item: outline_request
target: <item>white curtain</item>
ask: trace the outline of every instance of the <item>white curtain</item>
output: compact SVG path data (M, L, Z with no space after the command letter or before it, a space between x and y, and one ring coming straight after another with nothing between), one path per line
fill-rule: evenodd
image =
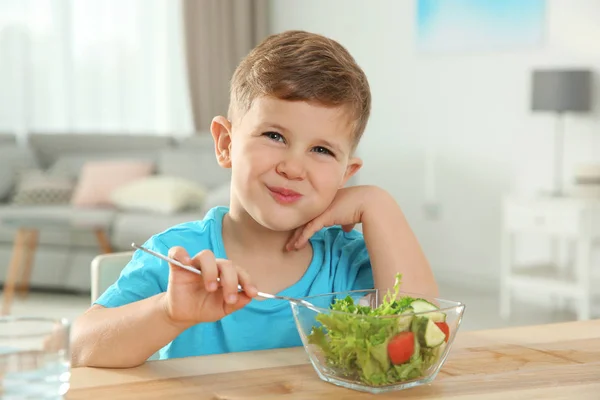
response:
M0 131L11 132L24 136L29 132L95 132L170 135L187 135L193 133L193 126L187 81L183 31L182 5L180 0L0 0Z

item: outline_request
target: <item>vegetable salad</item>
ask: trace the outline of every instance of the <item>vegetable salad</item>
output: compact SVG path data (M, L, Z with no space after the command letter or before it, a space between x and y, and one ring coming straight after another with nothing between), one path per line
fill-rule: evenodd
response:
M393 292L388 291L380 305L376 308L356 304L350 296L343 299L337 299L331 306L332 313L319 313L315 319L323 325L314 327L308 337L309 343L316 345L321 349L327 365L348 378L357 379L370 386L387 385L422 377L427 369L438 362L444 352L449 335L449 328L446 322L446 316L438 307L423 299L406 296L398 297L401 278L400 273L396 278ZM412 315L421 312L425 314Z

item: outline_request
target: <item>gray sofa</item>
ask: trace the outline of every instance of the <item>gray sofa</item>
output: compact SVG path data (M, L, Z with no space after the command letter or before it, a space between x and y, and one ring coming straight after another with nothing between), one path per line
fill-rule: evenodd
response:
M103 221L106 225L113 251L130 250L130 242L135 241L141 243L152 235L179 223L202 218L208 209L217 205L228 205L230 173L216 164L212 139L207 133L185 138L134 135L34 133L30 135L26 146L19 146L12 136L0 133L0 210L0 282L4 283L9 262L11 257L16 226L1 221L19 216L56 218ZM182 177L196 182L206 188L207 194L203 203L196 208L169 214L124 210L115 208L77 208L69 204L47 205L14 205L6 194L8 186L14 185L18 171L29 168L58 170L76 180L79 172L86 160L133 159L151 160L155 167L155 174ZM100 251L96 238L91 230L75 230L57 227L41 229L31 277L31 288L55 289L69 291L86 292L90 291L90 262Z

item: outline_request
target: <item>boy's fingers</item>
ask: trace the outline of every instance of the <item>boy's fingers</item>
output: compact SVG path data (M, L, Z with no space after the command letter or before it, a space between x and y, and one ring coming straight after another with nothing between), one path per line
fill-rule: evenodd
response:
M191 265L197 268L201 271L204 283L206 290L210 292L214 291L218 289L218 284L217 279L219 275L219 271L216 260L214 254L208 250L204 250L199 253L195 255L191 261Z
M356 224L349 224L347 225L343 225L342 228L344 232L351 232L354 228Z
M294 248L298 249L302 248L315 233L320 230L323 226L319 219L314 219L307 224L302 231L298 238L294 244Z
M174 246L169 249L168 254L169 257L174 259L182 263L190 263L190 258L185 248L178 246Z
M229 304L233 304L237 303L238 299L238 275L237 271L232 262L227 260L228 261L222 261L217 264L219 271L220 278L223 294L223 298L225 302Z
M243 293L238 294L238 301L234 304L225 304L224 310L227 315L232 313L242 308L248 304L251 300L252 299Z
M240 267L235 267L238 275L238 280L243 289L245 294L250 298L256 297L258 289L252 284L250 276L245 270Z
M296 228L296 229L286 245L286 250L290 251L294 250L294 246L296 242L300 236L304 227L305 226L300 226L302 227Z
M168 252L168 256L171 258L176 260L184 264L189 265L191 262L190 258L187 252L184 248L179 246L174 246L176 247L171 247Z

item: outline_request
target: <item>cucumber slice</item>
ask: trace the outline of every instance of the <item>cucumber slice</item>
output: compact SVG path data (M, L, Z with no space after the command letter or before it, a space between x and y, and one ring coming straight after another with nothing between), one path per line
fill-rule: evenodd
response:
M419 299L412 302L411 305L415 313L425 313L418 316L425 317L432 320L434 322L445 322L446 318L445 313L439 311L438 312L439 308L427 301L422 299Z
M427 323L427 318L421 317L414 317L412 321L411 327L411 331L418 337L423 325Z
M414 352L410 360L412 362L416 360L420 357L421 357L421 348L418 336L416 335L414 335Z
M414 312L412 308L409 307L408 309L398 315L398 328L399 332L407 331L410 329L413 318L412 313ZM408 315L403 315L406 314Z
M445 343L445 334L435 323L432 319L428 318L422 318L425 322L420 323L419 332L419 338L422 345L429 348L433 348L439 346L443 343Z

